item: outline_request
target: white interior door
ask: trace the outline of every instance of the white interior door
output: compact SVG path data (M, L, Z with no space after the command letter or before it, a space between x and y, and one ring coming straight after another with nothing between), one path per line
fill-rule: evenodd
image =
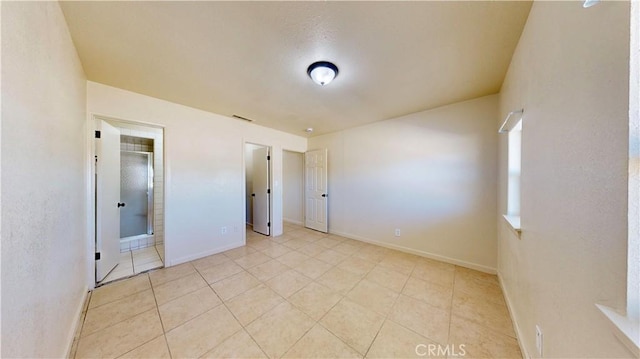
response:
M328 232L327 209L327 150L325 149L310 151L305 153L305 227L326 233Z
M253 208L253 230L264 235L270 235L270 213L269 209L270 205L269 168L269 149L265 147L253 150L253 188L252 192Z
M96 251L99 255L99 259L96 259L96 282L102 281L106 276L119 262L120 232L120 220L119 209L121 205L120 200L120 131L105 121L101 121L100 138L96 138L96 154L97 158L96 169Z

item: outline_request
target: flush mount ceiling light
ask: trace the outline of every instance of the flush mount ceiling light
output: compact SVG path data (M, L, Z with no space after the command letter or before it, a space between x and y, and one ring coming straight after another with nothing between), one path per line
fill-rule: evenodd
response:
M311 133L315 130L314 129L310 127L304 130L306 131L304 132Z
M330 62L323 61L319 61L311 64L308 68L307 73L312 80L316 83L323 86L331 82L338 74L338 70L337 66Z

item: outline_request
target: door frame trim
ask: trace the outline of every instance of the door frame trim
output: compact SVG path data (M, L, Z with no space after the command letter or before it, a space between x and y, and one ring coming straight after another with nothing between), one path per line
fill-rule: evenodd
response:
M273 164L275 159L273 146L245 139L243 139L242 144L242 191L244 199L244 215L243 222L245 225L245 232L244 241L246 245L246 229L247 217L246 212L247 200L246 195L247 191L246 184L246 146L247 144L259 146L268 148L270 159L268 164L269 174L269 178L268 180L270 192L269 199L269 221L271 225L269 229L269 237L274 237L274 209L275 197Z
M96 249L95 235L96 227L95 221L96 217L96 177L95 158L96 154L95 137L95 131L98 130L97 125L98 121L117 122L121 123L163 129L163 196L165 204L164 212L166 215L166 210L167 184L169 181L167 177L167 165L164 159L164 155L166 144L164 140L166 136L166 127L160 124L123 119L107 115L91 112L87 113L86 132L85 162L86 168L86 182L85 194L87 199L86 204L86 262L87 284L88 289L91 290L97 286L96 279L95 255ZM166 233L164 238L165 248L165 262L167 257L166 253L167 243L166 231L162 231Z

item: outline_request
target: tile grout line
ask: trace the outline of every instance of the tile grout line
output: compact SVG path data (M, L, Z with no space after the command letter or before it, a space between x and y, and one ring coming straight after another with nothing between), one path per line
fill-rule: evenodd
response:
M364 357L366 357L378 336L379 335L382 328L386 322L387 320L392 321L389 317L391 314L395 305L402 294L402 291L406 285L406 284L411 276L411 275L415 269L416 265L414 264L410 274L408 275L402 288L395 299L389 310L384 317L383 321L381 325L366 351Z
M290 305L314 321L314 324L289 347L285 352L283 356L287 354L303 337L305 337L310 330L317 325L319 325L330 333L345 345L353 350L358 353L360 352L346 343L341 339L334 333L319 322L342 300L347 297L338 292L335 292L342 296L331 308L324 313L320 319L316 320L304 312L293 303L290 302L288 298L285 298L285 301ZM301 291L312 283L323 286L321 284L316 282L317 278L316 279L310 278L311 282L308 283L297 291L290 295L289 298ZM336 265L329 264L333 266L324 273L338 266ZM293 251L301 253L294 249ZM316 257L310 256L311 259ZM301 275L305 275L301 273Z
M220 299L221 303L225 308L233 317L240 326L242 328L223 340L215 346L207 350L203 355L221 345L222 343L238 333L238 332L243 331L249 336L267 358L269 358L265 351L250 333L232 310L228 306L227 304L210 285L220 282L241 272L236 273L221 279L213 283L209 283L202 275L198 269L194 267L198 273L212 290L216 296ZM227 299L229 300L247 292L248 291L255 288L254 287ZM251 275L248 271L241 267L243 272L245 272ZM235 262L231 257L227 257L230 261ZM254 321L261 317L254 319ZM247 325L253 322L248 323Z
M138 313L133 315L123 320L119 321L99 330L88 335L89 336L94 335L100 332L113 327L117 325L133 318L137 317L150 311L155 308L151 308ZM116 301L121 300L127 298L136 294L141 293L147 290L151 290L154 297L154 303L155 301L155 295L149 279L147 274L147 278L151 288L140 291L134 293L124 297L117 300ZM135 347L128 351L117 356L120 357L142 346L159 337L159 335ZM111 303L114 303L115 301L111 301L113 302L106 303L97 307L92 308L90 309L95 309ZM161 319L156 305L156 313L158 314L158 318L161 322ZM87 307L87 314L89 310ZM164 336L164 330L162 334Z
M131 250L129 250L129 253L132 266L132 271L134 275L136 274L135 267L135 263L133 259L133 251Z
M150 275L147 272L147 278L149 282L154 300L156 312L161 325L162 333L161 337L162 336L164 340L170 358L173 358L173 356L168 345L168 342L166 338L166 334L163 321L159 311L159 307L157 301L157 297L156 299L154 287L151 281ZM155 339L159 337L159 336L155 338L154 338L147 342L131 350L130 352Z
M247 267L240 266L241 271L225 277L213 283L209 283L204 277L201 271L193 265L193 261L188 262L192 268L214 293L220 302L239 324L241 328L222 340L213 348L207 349L210 351L218 347L225 341L237 334L242 330L249 336L262 352L266 355L265 351L255 338L251 335L247 329L251 324L262 318L268 313L285 302L293 308L299 311L308 318L312 320L313 324L285 350L282 356L287 354L295 346L309 333L314 326L319 325L330 333L346 346L352 349L362 357L366 357L369 353L373 345L380 336L382 327L389 321L421 337L429 338L390 319L394 309L407 286L410 279L417 269L417 262L414 261L412 267L398 292L394 292L393 290L375 282L378 285L397 294L393 302L384 314L382 322L371 342L370 342L363 355L348 344L330 330L324 326L321 322L335 307L346 299L351 300L348 296L354 289L361 284L374 269L378 267L384 270L401 274L403 273L388 267L379 265L385 258L396 251L386 253L379 259L361 258L357 256L359 250L351 251L350 255L339 251L335 251L335 247L346 241L342 241L330 248L322 246L323 250L314 256L310 256L305 253L298 251L312 244L317 245L318 242L324 239L332 239L327 236L318 237L306 237L302 232L299 237L293 237L288 241L303 241L307 244L300 246L296 249L286 246L279 242L269 241L273 244L281 245L289 249L289 252L273 257L250 245L248 240L246 247L251 248L251 253L242 252L245 253L239 257L234 258L230 257L223 252L221 254L230 261L239 266L239 264L235 261L252 254L259 253L270 258L265 262ZM290 298L303 290L313 283L322 287L326 287L325 285L318 282L318 279L328 272L353 259L357 259L369 262L374 263L373 267L366 271L362 275L358 274L358 280L345 291L345 295L330 288L328 289L338 294L341 298L333 305L317 320L292 303L289 298ZM243 324L230 309L226 303L256 287L250 288L239 293L230 298L226 301L222 300L212 285L222 281L241 273L245 273L258 281L259 283L275 293L282 301L267 310L246 324ZM263 264L281 257L292 252L306 256L320 261L330 266L330 267L316 278L311 278L300 272L294 267L287 266L287 271L292 270L310 281L287 297L285 297L274 291L266 282L282 274L281 272L263 281L254 276L249 270ZM451 341L453 308L455 285L460 279L459 274L456 270L453 280L453 286L449 300L447 339L447 343ZM318 259L315 257L328 250L332 250L342 255L346 255L345 259L335 264L326 262ZM166 336L165 326L159 311L159 307L155 292L155 286L151 284L152 293L154 297L156 312L159 317L165 342L169 355L173 357ZM104 305L127 298L142 291L138 291L130 294L118 299L100 305L92 309L100 308ZM191 274L190 273L160 284L159 286L180 280ZM197 289L184 294L167 302L168 303L173 302L202 288ZM408 296L422 303L425 303L432 307L439 308L429 303L419 299ZM217 307L219 304L189 320L188 322ZM263 239L254 242L254 244L262 248ZM356 304L380 316L379 312L366 308L359 304L354 302ZM148 341L127 352L128 353L146 344L151 341ZM491 329L502 336L512 338L494 329L493 329ZM135 269L135 263L132 252L130 251L132 263ZM216 265L213 264L202 269L207 269ZM151 283L151 278L148 274L147 279ZM476 322L484 328L490 328ZM266 247L262 250L268 250L270 247ZM350 248L344 247L344 251ZM87 305L87 312L90 310ZM154 340L160 337L157 337L150 340ZM375 254L371 254L376 258Z
M448 341L447 346L451 341L451 331L453 312L453 303L455 294L455 288L456 282L458 278L458 271L457 271L454 266L454 276L452 288L451 292L451 296L449 310L449 326L447 335Z

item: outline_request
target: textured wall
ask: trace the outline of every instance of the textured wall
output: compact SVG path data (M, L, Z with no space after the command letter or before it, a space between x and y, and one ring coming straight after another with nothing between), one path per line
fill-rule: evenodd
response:
M85 213L85 124L86 80L61 11L57 2L2 2L2 265L2 357L64 357L71 341L87 284Z
M307 143L306 138L286 133L238 120L88 81L87 109L91 113L98 113L118 119L165 125L164 153L165 159L165 252L167 265L172 265L201 257L243 244L243 235L246 211L245 204L243 155L245 151L244 142L257 143L271 147L272 153L272 233L282 234L282 148L305 151ZM221 234L222 226L227 227L227 234Z
M354 238L376 242L490 272L496 269L496 231L495 214L496 206L497 138L498 96L492 95L435 109L309 139L309 149L328 148L329 231ZM401 229L401 237L394 237L395 228Z
M580 2L535 2L501 91L501 119L511 110L524 108L522 148L521 222L522 236L518 239L499 216L499 270L521 335L520 340L530 355L537 356L535 341L535 325L539 324L544 334L544 357L624 357L630 355L613 336L608 324L594 304L599 303L623 310L625 306L627 241L627 205L629 70L629 2L603 2L585 10ZM506 137L501 137L499 214L504 213L506 204Z

